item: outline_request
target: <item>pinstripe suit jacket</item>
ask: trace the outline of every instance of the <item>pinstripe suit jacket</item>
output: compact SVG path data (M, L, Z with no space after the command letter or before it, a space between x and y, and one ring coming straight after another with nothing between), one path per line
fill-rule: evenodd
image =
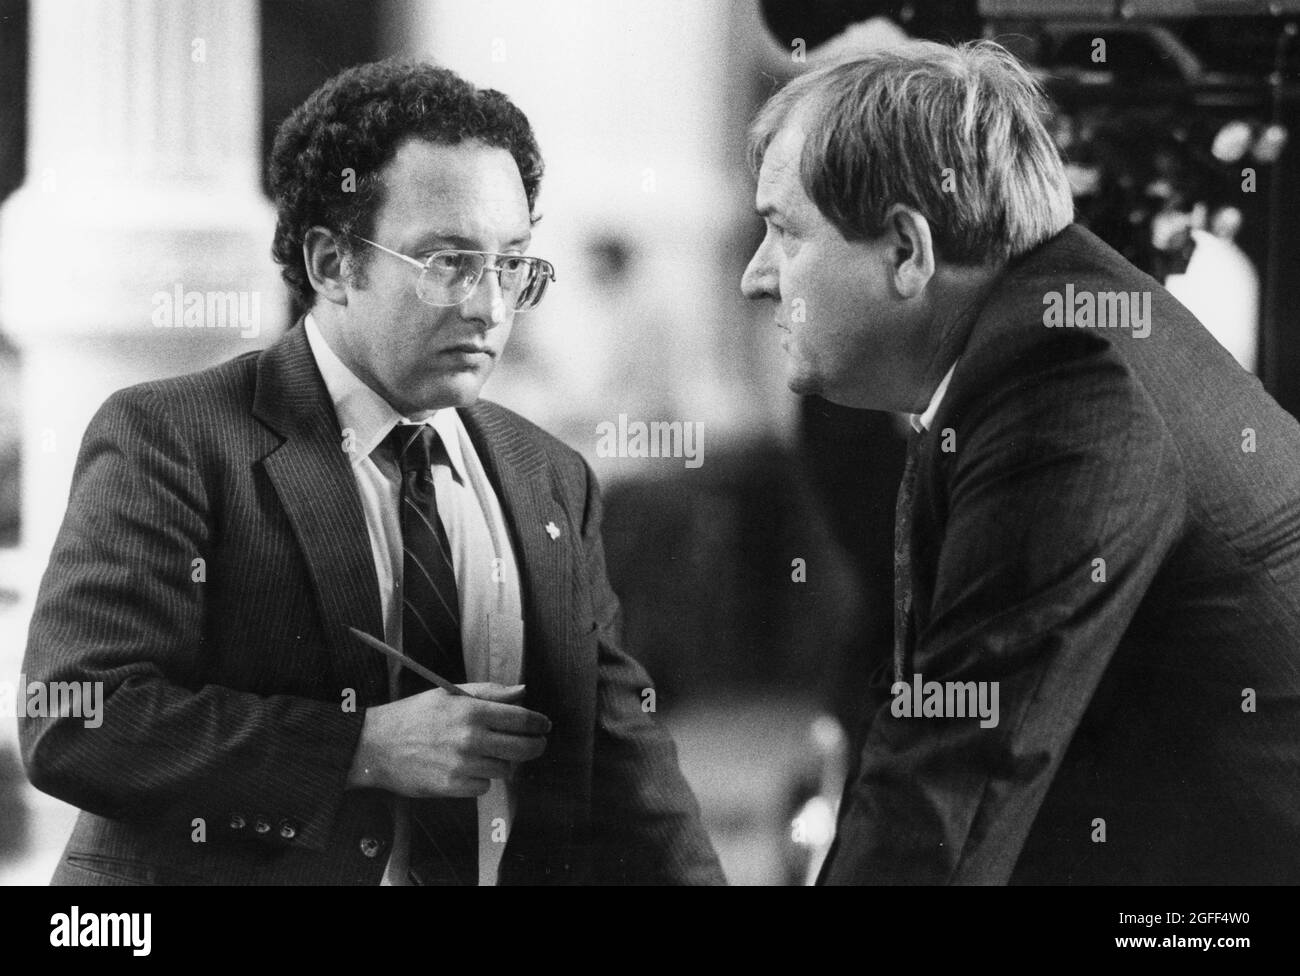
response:
M910 543L915 641L907 648L905 680L999 683L999 717L992 728L970 718L896 716L888 679L877 687L870 704L871 721L842 803L838 835L821 879L830 883L1171 883L1300 882L1300 427L1170 294L1086 230L1073 225L1008 267L978 314L919 456ZM1045 328L1045 301L1069 288L1077 295L1121 291L1149 295L1149 334L1091 327Z
M91 729L77 717L24 719L20 728L23 757L33 784L83 809L56 874L55 883L379 883L394 830L387 793L344 789L366 706L387 701L386 662L346 635L349 624L382 635L378 587L364 518L336 417L300 322L267 351L249 353L203 372L127 388L111 396L90 423L77 460L69 507L39 592L24 664L29 680L104 682L103 726ZM601 503L594 477L579 455L512 412L482 400L461 415L501 500L520 560L525 609L525 704L553 720L546 754L519 768L517 817L501 865L501 883L721 882L721 873L693 796L678 771L674 746L640 707L649 676L620 647L621 611L606 578L600 533ZM546 523L563 530L553 541Z

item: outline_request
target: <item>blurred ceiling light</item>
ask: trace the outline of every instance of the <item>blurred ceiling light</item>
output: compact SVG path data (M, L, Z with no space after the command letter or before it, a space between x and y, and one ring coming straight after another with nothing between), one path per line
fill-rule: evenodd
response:
M1149 182L1145 188L1145 192L1147 196L1162 200L1170 200L1174 195L1174 187L1170 180L1163 178L1158 178Z
M846 747L847 743L845 734L839 722L827 715L820 715L810 724L810 735L820 754L825 755L835 754Z
M1213 234L1222 239L1230 241L1234 239L1241 228L1243 221L1243 215L1241 210L1232 206L1225 206L1218 209L1211 219L1210 228Z
M1257 161L1268 164L1276 162L1280 155L1288 139L1288 130L1281 124L1273 123L1264 127L1253 148L1252 155Z
M792 821L791 828L791 837L798 845L815 848L830 844L835 832L835 810L831 802L821 795L810 798Z
M1168 210L1155 214L1151 222L1151 243L1157 250L1172 250L1180 246L1191 229L1192 221L1189 213L1175 210Z
M1061 115L1054 120L1052 127L1052 137L1058 149L1064 152L1069 150L1076 140L1073 120L1069 116Z
M1099 189L1101 173L1099 168L1094 166L1086 166L1075 163L1067 163L1065 169L1067 178L1073 197L1088 196L1096 193Z
M1211 150L1214 157L1223 163L1234 163L1243 157L1252 144L1253 134L1250 126L1243 121L1234 120L1227 123L1219 130L1214 139Z

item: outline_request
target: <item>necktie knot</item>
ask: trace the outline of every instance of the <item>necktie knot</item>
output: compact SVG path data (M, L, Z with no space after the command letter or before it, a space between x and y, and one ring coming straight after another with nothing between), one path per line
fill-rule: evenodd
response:
M399 465L403 480L422 497L432 489L433 481L431 466L441 461L447 461L447 455L439 434L429 424L404 424L398 423L385 438L384 444Z
M399 424L395 425L385 439L384 444L398 463L403 475L416 471L429 471L441 443L435 430L428 424Z

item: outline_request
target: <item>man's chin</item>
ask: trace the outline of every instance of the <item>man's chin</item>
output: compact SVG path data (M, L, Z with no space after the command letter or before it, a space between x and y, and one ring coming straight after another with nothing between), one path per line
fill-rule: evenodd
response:
M872 394L880 391L865 390L858 387L829 384L812 375L800 373L791 373L787 381L790 391L801 396L817 396L835 405L857 409L886 410L894 410L898 409L880 401L879 397Z
M447 392L438 398L442 406L456 408L472 406L478 399L482 388L481 382L461 388L456 388Z
M439 384L436 388L423 391L418 401L420 413L428 413L439 409L469 407L478 400L483 383L478 377L459 382L455 381Z
M901 408L882 401L879 397L858 390L824 389L819 391L819 395L825 400L836 405L861 410L873 410L891 412L907 412Z
M795 368L787 370L787 384L789 391L799 396L822 395L822 385L812 376Z

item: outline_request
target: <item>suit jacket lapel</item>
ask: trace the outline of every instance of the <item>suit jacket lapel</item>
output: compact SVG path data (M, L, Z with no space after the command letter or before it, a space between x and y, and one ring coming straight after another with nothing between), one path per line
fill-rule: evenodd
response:
M531 707L563 706L573 691L564 677L578 662L567 660L573 619L572 584L574 569L574 549L582 540L574 538L563 506L552 494L553 479L549 475L547 459L539 448L519 435L502 410L482 401L460 411L465 426L502 504L520 566L524 608L526 649L524 671Z
M346 629L352 625L383 639L383 629L377 579L369 537L354 478L332 402L315 362L301 321L259 357L253 415L286 440L259 462L273 485L295 533L316 590L325 637L341 683L360 682L359 695L363 703L386 701L386 666L379 655L361 649Z
M553 489L554 481L542 450L523 437L503 409L482 401L460 411L470 438L501 501L520 569L525 625L524 681L527 707L552 717L582 713L575 699L585 684L583 674L591 668L579 655L581 622L575 619L572 594L580 541ZM590 756L570 755L565 744L587 743L588 739L567 729L563 740L553 740L541 759L521 765L516 783L519 798L517 818L502 863L502 880L522 880L521 869L533 876L538 865L553 865L573 843L575 797L567 784L572 784L574 763L590 765Z

